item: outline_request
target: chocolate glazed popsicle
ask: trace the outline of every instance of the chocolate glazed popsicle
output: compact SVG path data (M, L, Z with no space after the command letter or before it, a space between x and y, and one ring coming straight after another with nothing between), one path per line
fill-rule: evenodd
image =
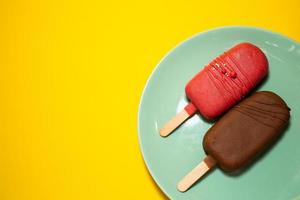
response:
M244 168L254 161L257 156L261 155L270 145L276 141L282 133L288 123L290 116L290 110L286 103L279 96L272 92L265 91L263 92L257 92L234 107L219 120L215 125L210 128L204 137L203 144L204 149L208 156L195 168L180 181L177 186L177 189L182 192L186 191L190 186L196 182L199 178L216 165L226 172L235 172Z

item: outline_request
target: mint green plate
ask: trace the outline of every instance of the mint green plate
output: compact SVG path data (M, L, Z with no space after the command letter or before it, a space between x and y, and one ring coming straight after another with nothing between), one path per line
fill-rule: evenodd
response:
M280 200L300 200L300 45L287 37L269 31L247 27L226 27L198 34L182 43L171 51L157 66L148 81L142 96L139 109L138 124L140 145L145 162L153 178L164 193L171 199L198 200ZM232 46L242 41L248 41L260 47L266 54L269 61L270 71L267 80L256 90L268 90L273 91L283 97L291 109L291 120L290 125L283 136L275 146L243 173L238 176L231 176L224 173L218 168L214 170L197 183L187 193L181 193L176 190L176 185L179 180L202 160L205 156L202 146L202 140L205 133L213 124L205 121L199 115L195 115L187 121L171 135L166 138L159 137L159 128L187 104L184 88L189 79L211 60Z

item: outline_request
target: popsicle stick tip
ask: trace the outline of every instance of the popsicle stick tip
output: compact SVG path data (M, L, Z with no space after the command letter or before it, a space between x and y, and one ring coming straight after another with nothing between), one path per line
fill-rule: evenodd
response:
M208 156L192 170L182 179L181 179L177 185L177 190L181 192L185 192L186 191L193 185L205 174L216 165L216 161L210 156Z
M177 187L176 187L179 192L186 192L188 188L188 187L181 182L180 181L177 185Z
M159 133L162 137L166 137L172 133L175 129L187 119L191 116L184 108L182 111L181 111L177 114L169 121L160 129Z
M170 133L167 129L163 127L164 128L161 128L159 132L160 136L165 137L167 137Z

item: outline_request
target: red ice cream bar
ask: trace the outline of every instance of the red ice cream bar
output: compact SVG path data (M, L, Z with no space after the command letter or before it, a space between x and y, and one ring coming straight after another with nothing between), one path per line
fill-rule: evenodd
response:
M201 115L208 119L213 119L219 116L241 100L265 77L268 72L268 60L262 51L254 45L249 43L240 43L213 60L191 79L186 86L185 91L190 103L179 113L164 126L160 131L160 136L167 136L178 126L189 117L193 115L198 110L201 114Z

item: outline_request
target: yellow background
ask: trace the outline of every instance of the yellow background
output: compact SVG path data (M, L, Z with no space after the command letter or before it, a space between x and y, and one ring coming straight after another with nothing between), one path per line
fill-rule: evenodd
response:
M152 180L145 166L139 149L137 133L137 115L140 96L147 79L157 63L170 49L188 37L204 30L226 25L248 25L261 27L282 33L300 42L300 1L279 0L265 1L258 0L248 1L185 1L163 0L143 1L139 0L117 1L86 0L80 1L73 0L37 1L2 0L0 4L0 194L0 200L97 199L166 199Z

